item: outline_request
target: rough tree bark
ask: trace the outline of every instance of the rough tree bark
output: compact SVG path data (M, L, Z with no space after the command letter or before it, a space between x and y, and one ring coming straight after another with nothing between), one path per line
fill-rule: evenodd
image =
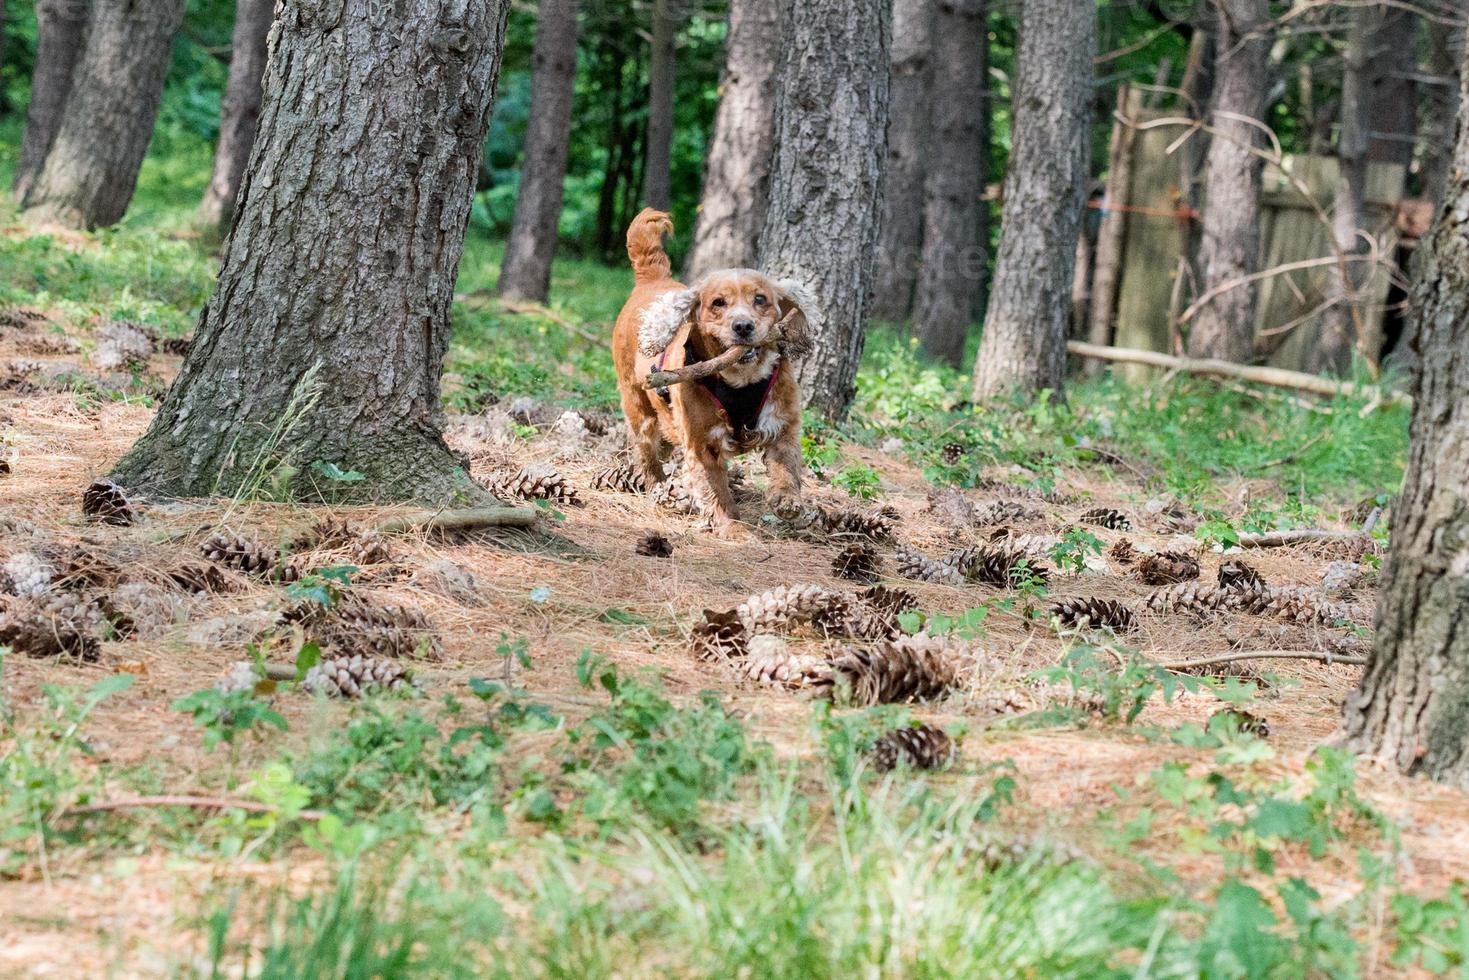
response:
M1372 80L1369 73L1375 36L1382 25L1382 8L1361 5L1350 12L1350 25L1344 53L1337 146L1338 174L1332 217L1335 244L1347 261L1327 279L1326 296L1334 304L1322 315L1318 338L1304 350L1302 369L1309 372L1342 372L1350 367L1352 351L1359 345L1361 313L1359 290L1371 271L1367 264L1350 260L1369 251L1362 232L1366 224L1366 196Z
M36 8L37 36L31 94L27 109L25 129L11 188L17 200L22 200L43 165L60 125L66 102L72 87L76 65L83 51L88 8L87 0L38 0Z
M148 4L127 0L93 0L86 43L55 139L33 184L21 201L29 219L89 228L114 224L123 217L131 200L139 170L151 136L170 59L173 39L183 19L185 0L152 0Z
M543 302L548 298L552 261L556 248L565 181L577 64L578 0L540 0L533 58L531 104L515 212L499 280L499 293L509 298Z
M1469 483L1469 113L1461 107L1454 177L1419 267L1412 306L1421 366L1417 377L1409 459L1401 497L1395 506L1390 548L1383 571L1374 654L1359 687L1346 701L1344 723L1348 744L1401 772L1420 774L1469 790L1469 503L1462 492Z
M671 163L673 132L673 106L678 22L677 9L684 0L654 0L649 66L648 124L644 166L643 194L645 205L667 211L671 203Z
M974 369L974 396L977 400L1015 390L1061 389L1076 245L1087 182L1088 138L1092 104L1093 60L1096 42L1096 5L1088 0L1028 0L1023 6L1012 110L1012 152L1005 184L1000 243L981 345Z
M758 255L759 236L768 210L770 161L773 147L775 77L780 45L772 42L780 25L778 0L731 0L728 18L726 65L721 85L722 94L711 140L693 245L686 263L685 275L690 281L714 269L752 266Z
M929 110L935 0L895 0L893 6L890 111L884 197L871 316L882 321L899 322L906 320L911 312L921 255L924 208L925 159L933 129ZM979 77L978 84L985 86L986 80Z
M1432 75L1447 82L1424 87L1428 94L1421 107L1423 114L1420 127L1424 132L1424 145L1422 183L1425 197L1440 203L1446 191L1453 154L1454 128L1459 106L1460 61L1466 46L1466 27L1448 28L1425 19L1423 23L1429 49L1428 68Z
M782 51L777 94L770 208L761 238L761 267L777 276L788 276L808 286L821 305L822 320L814 328L815 351L799 365L804 402L833 419L843 416L855 392L855 375L864 342L865 323L882 195L888 109L891 9L888 0L803 0L800 4L782 5Z
M1260 222L1263 160L1251 152L1265 143L1263 131L1248 120L1263 121L1269 91L1270 17L1266 0L1218 0L1214 91L1210 115L1212 133L1205 164L1205 202L1198 262L1203 293L1258 272L1260 253ZM1188 349L1191 356L1247 363L1253 359L1257 286L1251 283L1226 290L1200 309L1189 330Z
M237 0L229 74L221 108L221 120L211 179L202 199L198 215L199 224L210 228L227 229L252 147L259 117L262 85L267 49L267 39L273 16L274 0Z
M922 262L915 296L913 320L923 351L958 367L962 360L976 292L986 268L982 244L989 240L981 201L988 148L982 145L988 54L987 8L985 0L940 0L935 22L931 106L933 137L929 148L924 189Z
M449 336L449 311L499 68L509 0L409 0L389 6L370 0L306 0L284 6L273 32L259 130L216 288L205 308L184 365L150 428L116 468L118 482L148 492L186 496L249 490L267 472L297 474L289 490L298 497L412 498L444 503L468 488L460 460L443 442L439 375ZM314 462L362 474L362 481L312 486Z

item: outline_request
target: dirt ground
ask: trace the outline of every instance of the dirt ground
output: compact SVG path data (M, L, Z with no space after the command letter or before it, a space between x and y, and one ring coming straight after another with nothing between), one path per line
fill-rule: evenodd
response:
M703 610L732 608L753 593L801 581L854 588L831 572L832 557L847 541L808 539L756 522L739 541L721 541L643 496L591 490L594 475L611 464L622 440L615 419L606 435L574 438L549 409L530 441L511 438L502 405L482 416L452 419L450 439L485 474L533 462L551 463L578 489L583 506L560 506L564 521L544 516L534 530L485 532L450 540L415 533L391 537L391 562L363 569L363 588L380 599L420 606L442 641L443 659L418 666L418 677L430 697L504 670L501 635L526 638L534 665L515 681L574 718L591 700L577 684L574 666L582 650L594 650L627 667L658 667L675 696L715 689L782 753L812 752L808 704L793 692L738 684L720 667L691 657L686 635ZM11 472L0 479L1 558L30 546L28 534L59 543L84 543L117 562L124 580L149 584L168 597L171 619L130 640L103 643L98 663L76 664L8 656L2 696L23 721L39 701L42 684L89 685L108 672L132 672L137 682L100 706L87 728L98 762L124 767L146 763L162 792L219 793L222 756L203 753L198 730L169 704L214 682L286 603L280 586L242 577L239 594L190 596L168 587L167 570L200 559L200 543L221 530L253 535L275 548L326 512L288 505L150 501L131 528L89 524L81 512L81 491L114 463L150 422L151 409L135 403L83 399L44 383L61 365L91 372L84 353L44 350L47 325L0 333L0 360L19 381L0 394L0 421ZM179 927L221 877L310 875L310 860L295 866L199 860L144 851L98 858L82 848L53 855L45 874L0 882L0 976L153 976L192 948ZM1006 758L1018 767L1018 818L1084 845L1097 812L1167 758L1206 762L1208 755L1112 725L1033 731L1007 729L1007 716L979 709L987 695L1060 658L1063 640L1015 612L993 616L979 645L1006 668L938 706L917 706L920 718L968 728L955 780ZM1360 765L1364 795L1404 826L1404 886L1432 892L1469 873L1469 807L1465 795ZM1206 583L1225 559L1163 525L1149 510L1152 497L1125 468L1066 472L1055 501L1014 496L1037 514L1014 528L1020 533L1057 534L1093 506L1112 506L1133 518L1132 531L1087 528L1109 545L1125 537L1141 549L1189 548L1198 555ZM1261 698L1279 774L1299 775L1312 749L1330 736L1360 667L1274 660L1258 667L1280 678ZM1145 657L1164 660L1252 649L1364 649L1347 631L1234 614L1201 622L1185 615L1148 614L1128 642ZM897 509L896 539L933 554L987 537L992 528L953 529L930 508L927 482L896 454L846 447L882 475L880 503ZM1078 575L1053 574L1049 602L1074 595L1120 599L1139 607L1151 590L1113 562ZM1332 554L1296 546L1246 555L1271 584L1319 589ZM957 613L1000 594L981 585L959 588L900 580L887 542L883 582L913 590L926 610ZM274 700L291 725L287 745L331 728L347 709L288 692ZM1201 692L1150 705L1140 720L1161 726L1206 719L1221 703ZM450 596L424 569L448 561L473 576L473 595ZM1374 600L1371 577L1343 600L1356 623L1370 628ZM761 468L751 462L741 507L752 522L760 515ZM652 531L668 536L675 550L668 559L635 555L636 541ZM831 506L853 506L840 490L813 484L810 496ZM368 526L393 513L385 508L333 512ZM178 357L155 354L149 368L161 382L177 369ZM967 495L978 504L1019 493L998 485ZM247 750L243 766L279 753L278 742ZM1351 892L1350 868L1342 868L1336 894ZM1259 482L1246 489L1257 495L1280 491Z

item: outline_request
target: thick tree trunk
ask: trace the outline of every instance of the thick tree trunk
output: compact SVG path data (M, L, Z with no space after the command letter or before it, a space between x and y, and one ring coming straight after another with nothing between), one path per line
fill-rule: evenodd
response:
M679 19L676 9L684 0L654 0L649 69L648 123L644 165L643 194L645 205L667 211L671 204L671 162L673 131L673 106L675 75L675 50Z
M259 117L262 85L267 49L267 39L273 16L274 0L237 0L229 75L221 107L221 121L211 180L205 191L198 215L200 224L210 228L227 229L252 147Z
M152 132L171 55L173 39L182 21L185 0L151 0L147 4L128 0L94 0L84 53L76 68L74 82L57 134L40 171L21 202L30 220L53 221L75 227L93 228L117 223L126 212Z
M924 211L925 162L933 129L930 115L931 63L934 41L935 0L893 0L890 112L884 198L871 315L876 319L893 322L906 321L911 311L921 258ZM971 81L986 89L988 80L979 76Z
M65 105L73 84L75 67L83 52L88 9L88 0L38 0L36 8L37 36L31 94L27 110L25 128L12 185L16 200L22 200L43 165L61 123Z
M685 277L691 280L714 269L753 266L758 255L759 236L768 211L770 163L773 147L775 77L780 46L772 40L778 36L779 8L777 0L732 0L728 17L726 65L721 85L722 94L709 150L694 243L686 263Z
M778 84L770 208L761 238L761 267L774 275L789 277L807 286L820 304L822 316L813 329L814 351L799 367L804 403L835 419L843 416L854 394L856 371L864 343L865 321L882 198L888 110L891 9L887 0L805 0L782 8L782 60Z
M605 155L602 182L600 187L597 226L595 240L598 253L611 258L616 237L617 188L623 155L628 152L628 128L624 119L624 72L627 59L625 51L617 39L606 37L604 32L600 46L607 63L606 100L609 110L608 131L604 146Z
M305 1L284 6L273 32L259 130L216 288L203 312L186 362L149 430L117 467L118 482L149 492L180 495L250 492L270 474L296 473L289 492L302 497L451 499L466 487L459 460L441 440L440 372L449 336L449 311L500 63L509 0L411 0L389 7L370 0ZM363 474L356 482L323 480L313 462Z
M552 261L556 248L568 154L577 64L577 32L578 0L540 0L533 59L531 104L514 219L499 279L499 291L504 297L542 302L548 298Z
M1424 195L1436 202L1442 202L1448 183L1459 104L1460 63L1469 33L1464 27L1450 29L1425 19L1423 23L1428 37L1429 54L1428 69L1431 75L1446 80L1444 84L1425 86L1429 96L1424 100L1422 126L1424 141L1422 183Z
M1087 166L1096 30L1096 5L1088 0L1027 0L1023 7L1012 114L1012 150L1005 184L1000 243L982 341L974 372L974 396L977 400L1015 390L1061 389L1075 252L1088 176Z
M922 239L922 259L914 306L916 332L925 353L958 367L961 363L976 294L986 270L983 244L988 238L981 201L988 148L981 144L988 61L987 10L985 0L939 0L935 24L931 113L934 131L928 154Z
M1418 93L1414 78L1417 73L1416 32L1418 17L1414 9L1386 8L1381 11L1380 21L1373 31L1367 71L1370 79L1367 156L1370 161L1412 165L1416 140Z
M1252 152L1264 143L1261 129L1247 120L1263 121L1269 89L1270 16L1265 0L1218 0L1215 76L1210 122L1213 131L1205 164L1204 191L1206 195L1199 252L1200 290L1205 293L1258 272L1260 256L1260 221L1263 161ZM1248 284L1227 289L1199 310L1190 327L1187 349L1192 356L1247 363L1253 359L1257 286Z
M1369 74L1374 38L1382 23L1382 10L1367 6L1353 8L1343 64L1343 74L1337 147L1338 176L1332 219L1336 245L1346 260L1327 281L1326 296L1333 304L1321 318L1319 337L1304 352L1302 368L1309 372L1345 372L1351 365L1351 354L1362 339L1359 327L1362 318L1360 288L1370 272L1365 263L1350 261L1366 253L1369 247L1361 233L1365 226L1366 186L1368 177L1369 119L1372 81Z
M1344 722L1349 744L1399 771L1422 774L1469 790L1469 505L1463 490L1469 483L1469 115L1462 108L1453 182L1418 270L1413 307L1421 365L1417 379L1409 458L1400 501L1395 505L1390 550L1383 570L1374 655L1358 689L1347 699Z

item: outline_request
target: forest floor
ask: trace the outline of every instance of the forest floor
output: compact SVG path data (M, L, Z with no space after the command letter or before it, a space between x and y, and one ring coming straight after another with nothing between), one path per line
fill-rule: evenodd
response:
M604 345L625 275L590 264L558 265L555 308L509 308L486 296L496 251L471 241L447 383L450 443L487 479L536 463L554 467L577 498L542 503L535 528L445 536L411 533L303 544L297 539L327 518L371 529L402 508L320 508L266 500L140 501L130 527L86 521L80 494L142 434L181 358L164 340L185 334L210 281L208 253L189 238L141 225L98 237L26 231L7 214L0 235L0 418L9 473L0 478L0 563L30 554L132 631L111 629L91 661L5 655L0 720L0 976L607 975L1373 976L1463 963L1469 816L1466 795L1374 769L1328 747L1359 666L1269 659L1182 674L1153 665L1257 649L1360 657L1370 649L1377 565L1405 442L1404 417L1345 402L1302 407L1256 392L1163 378L1133 389L1111 380L1080 386L1067 403L970 410L957 374L919 364L906 344L886 332L873 340L851 424L808 432L809 499L831 512L888 509L878 538L792 527L765 512L759 461L744 462L743 536L721 541L647 495L593 487L623 448ZM857 542L875 549L880 583L917 599L902 627L944 637L960 670L947 696L929 703L833 709L807 686L749 681L690 647L701 617L782 585L863 588L833 572L835 556ZM389 612L375 628L415 674L417 695L328 700L282 680L230 695L209 692L241 660L294 665L318 635L280 616L301 603L347 596ZM1226 562L1245 560L1272 586L1297 590L1290 614L1148 609L1152 586L1114 548L1125 539L1138 553L1186 552L1208 586ZM900 575L899 546L933 556L988 541L1003 527L1050 576L1015 588L921 582ZM863 754L879 734L920 721L943 727L958 745L946 770L878 775ZM239 535L305 574L291 585L226 566L198 592L178 584L208 566L207 541ZM1239 551L1238 535L1302 527L1348 530L1381 511L1367 549L1320 544ZM1118 600L1137 615L1137 629L1114 635L1057 628L1051 607L1071 598ZM145 323L159 342L128 366L106 366L110 322ZM154 804L88 815L70 807L163 795L246 801L260 810ZM786 648L820 665L856 642L790 628ZM1243 730L1226 705L1266 720L1269 734ZM638 554L640 540L665 536L671 555ZM1112 509L1111 529L1084 514Z

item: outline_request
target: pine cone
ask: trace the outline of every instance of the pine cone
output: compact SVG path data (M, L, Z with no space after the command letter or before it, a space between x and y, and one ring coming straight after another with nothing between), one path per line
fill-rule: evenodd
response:
M403 691L412 687L412 676L399 664L393 660L359 655L326 658L308 670L302 681L303 688L312 692L319 692L334 697L357 698L384 691Z
M1139 554L1131 542L1126 539L1119 539L1108 551L1108 557L1115 563L1122 566L1129 566L1139 559Z
M634 494L646 493L646 481L640 466L632 462L626 462L621 464L604 469L595 476L592 482L593 489L606 492L616 492Z
M1220 587L1225 589L1238 588L1257 589L1266 587L1266 582L1260 574L1254 567L1239 559L1234 559L1222 564L1218 571L1218 583Z
M337 657L365 656L372 658L404 659L417 657L433 660L441 659L442 648L436 632L420 609L406 604L377 604L358 594L348 592L329 607L310 599L285 610L280 617L281 626L299 625L310 639Z
M116 526L127 526L136 522L136 514L123 489L111 480L103 478L93 481L83 493L82 506L84 515L93 521Z
M836 555L833 561L833 571L836 576L869 584L879 579L881 567L881 557L872 547L861 544L854 544L845 548Z
M361 566L386 565L392 562L392 554L386 538L377 530L368 528L360 528L347 545L348 559L351 564Z
M949 736L942 729L927 723L920 723L914 726L895 729L879 737L869 751L874 769L879 772L888 772L901 765L915 769L939 769L947 767L955 757L955 747Z
M36 658L67 657L86 662L94 662L99 659L98 631L102 621L101 611L93 604L71 593L58 592L10 602L0 618L0 645L8 645L17 653Z
M697 499L681 477L672 477L657 485L653 493L653 499L657 505L680 514L697 514L700 509Z
M56 569L35 552L23 551L10 556L3 566L3 572L7 592L13 595L24 597L39 595L48 591L55 576Z
M822 692L826 697L841 697L856 706L929 700L944 696L958 681L953 648L921 634L868 648L848 647L831 661L833 676L831 686Z
M222 533L211 536L201 547L202 554L208 559L221 565L259 577L268 577L275 566L277 555L256 539Z
M1039 517L1039 512L1026 507L1014 500L997 500L973 507L972 523L978 526L995 525L1032 520Z
M174 356L183 357L187 355L192 344L192 337L178 337L174 338L167 338L162 341L160 349L164 353Z
M900 576L910 579L959 586L964 584L964 576L952 565L940 560L930 559L914 548L899 544L896 549L897 572Z
M1204 617L1225 607L1229 596L1229 590L1223 590L1216 587L1192 581L1163 588L1151 593L1144 602L1148 609L1159 613L1182 612Z
M1130 530L1132 526L1130 519L1124 514L1114 509L1106 508L1096 508L1082 513L1078 520L1083 523L1115 530Z
M941 561L952 566L969 582L979 583L1002 589L1015 588L1032 578L1044 584L1049 582L1049 570L1025 552L1003 547L974 546L950 554Z
M816 584L805 584L781 587L750 597L738 607L737 612L749 633L781 633L809 623L822 635L846 635L852 611L851 600L845 593Z
M1200 573L1199 562L1192 556L1178 551L1166 551L1144 556L1137 564L1136 573L1143 583L1154 586L1167 585L1197 579Z
M738 611L717 612L712 610L705 610L701 621L691 629L690 646L696 657L701 660L724 661L736 660L747 655L749 633Z
M100 552L90 544L81 543L68 545L56 551L57 574L54 584L64 588L74 589L84 587L112 588L122 579L124 572L122 567L109 556Z
M635 550L638 555L661 558L669 558L673 553L673 547L670 541L662 535L654 533L646 535L638 541Z
M803 521L810 527L828 535L861 538L877 542L887 541L891 539L899 517L895 510L887 506L866 510L853 510L841 508L825 508L818 504L813 507L801 510L799 515L788 516L784 514L778 515L799 528Z
M1350 611L1344 606L1298 589L1269 587L1253 589L1237 587L1225 591L1227 606L1252 614L1271 617L1287 623L1334 626L1343 621L1351 621Z
M948 465L953 465L959 462L964 456L966 452L966 447L959 443L951 442L946 444L942 447L941 454L942 462Z
M1137 618L1129 608L1121 602L1096 598L1081 597L1061 601L1051 607L1050 614L1059 620L1062 626L1076 628L1109 629L1118 634L1130 632L1138 628Z
M527 500L544 500L571 506L581 506L582 502L576 489L555 469L545 464L532 464L510 476L488 485L492 491Z
M903 589L889 589L883 586L875 586L858 593L858 602L854 609L849 623L848 632L854 638L872 640L895 639L903 634L898 618L901 614L917 607L918 603L915 596Z
M823 657L792 654L779 638L766 636L751 637L748 654L731 664L737 678L763 685L799 690L830 685L831 669Z
M185 562L168 573L168 577L182 590L195 594L207 593L220 594L227 594L239 591L239 583L233 580L216 565L193 562Z
M928 510L939 518L945 524L954 528L967 528L974 523L974 507L963 493L952 487L931 487L927 492Z
M858 592L858 598L860 602L875 609L891 613L895 615L916 609L920 606L917 597L906 589L889 587L878 585Z
M1241 733L1254 735L1261 738L1267 738L1270 733L1270 727L1266 719L1253 713L1236 708L1226 707L1215 712L1211 716L1207 727L1211 727L1216 718L1223 720L1227 723L1232 722L1236 730Z

